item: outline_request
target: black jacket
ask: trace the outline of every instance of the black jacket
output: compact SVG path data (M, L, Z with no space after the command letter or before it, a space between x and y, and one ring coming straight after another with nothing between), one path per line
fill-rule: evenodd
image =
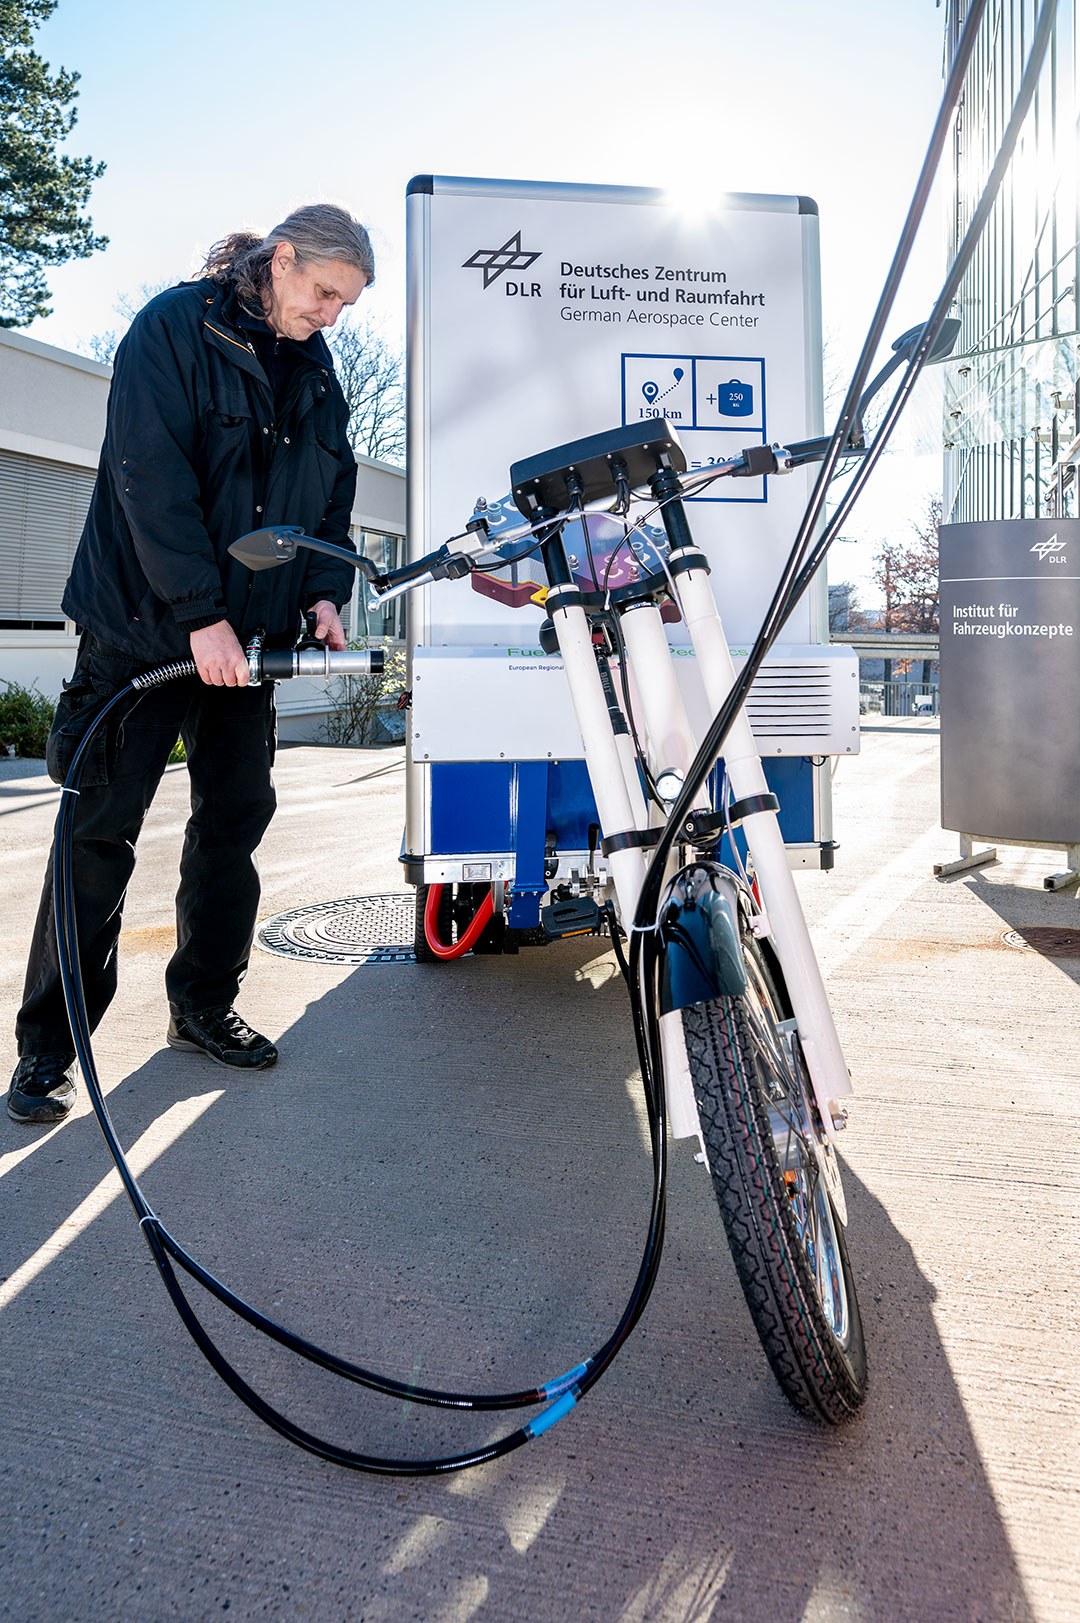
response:
M251 530L277 523L298 525L314 536L350 546L348 529L356 481L356 462L347 437L348 411L321 333L291 347L292 371L275 419L275 400L232 293L204 280L180 285L156 297L139 313L117 351L98 476L62 603L67 616L113 646L149 663L190 657L189 631L225 617L243 643L261 626L273 640L292 640L301 610L324 598L341 607L352 593L354 570L303 548L291 564L253 574L227 554L228 544Z

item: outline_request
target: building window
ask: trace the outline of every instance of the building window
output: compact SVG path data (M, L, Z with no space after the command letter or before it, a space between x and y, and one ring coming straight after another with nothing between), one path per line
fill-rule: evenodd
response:
M61 599L90 500L96 476L94 470L0 450L0 629L62 630L65 625Z
M355 635L362 638L387 638L398 641L405 640L405 597L397 598L384 607L369 609L366 583L360 574L354 595L351 621L357 628ZM358 550L371 559L383 574L400 566L405 560L405 538L364 529L354 536Z

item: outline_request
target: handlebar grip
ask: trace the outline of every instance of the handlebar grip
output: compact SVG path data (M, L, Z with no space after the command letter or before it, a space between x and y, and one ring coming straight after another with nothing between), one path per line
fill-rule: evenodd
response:
M434 552L396 569L388 571L381 579L384 589L393 590L419 581L432 572L445 557L445 548L441 547Z

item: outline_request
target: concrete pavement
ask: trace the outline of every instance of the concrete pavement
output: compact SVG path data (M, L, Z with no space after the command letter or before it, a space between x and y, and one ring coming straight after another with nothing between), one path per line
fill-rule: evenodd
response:
M662 1275L643 1323L605 1381L553 1432L502 1462L461 1476L422 1480L356 1476L308 1457L263 1428L209 1371L169 1306L84 1097L70 1121L50 1133L0 1126L0 1331L3 1516L0 1520L0 1616L22 1619L176 1619L537 1620L1064 1620L1078 1616L1077 1050L1080 961L1006 945L1006 932L1038 922L1080 927L1077 894L1041 891L1054 857L1004 848L997 866L942 881L931 870L957 847L937 826L937 727L919 722L867 726L860 758L841 761L835 780L837 870L799 878L858 1090L844 1144L852 1252L866 1324L872 1385L863 1415L841 1434L808 1428L781 1399L749 1324L704 1171L676 1147ZM239 1005L248 1019L281 1039L280 1066L251 1080L165 1048L162 988L186 781L171 769L150 817L125 920L120 994L94 1044L117 1126L154 1208L215 1273L303 1333L399 1377L485 1389L531 1384L568 1368L604 1338L624 1304L644 1232L650 1182L624 993L610 955L588 941L446 966L328 966L257 954ZM404 783L400 752L288 747L278 757L280 812L262 849L265 917L315 900L404 889L397 867ZM259 1341L210 1303L204 1315L248 1377L303 1424L354 1447L420 1456L468 1446L504 1430L498 1419L421 1410L347 1388ZM14 1064L11 1022L58 793L31 763L7 762L0 780L0 1064Z

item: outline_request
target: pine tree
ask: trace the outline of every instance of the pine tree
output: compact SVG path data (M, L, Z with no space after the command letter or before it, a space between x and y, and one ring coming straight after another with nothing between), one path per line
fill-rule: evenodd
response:
M0 328L20 327L50 313L44 267L88 256L106 245L107 238L93 235L92 222L83 215L93 182L104 172L105 164L63 154L57 149L75 125L78 74L62 69L54 74L32 47L34 32L56 9L57 0L0 0Z

